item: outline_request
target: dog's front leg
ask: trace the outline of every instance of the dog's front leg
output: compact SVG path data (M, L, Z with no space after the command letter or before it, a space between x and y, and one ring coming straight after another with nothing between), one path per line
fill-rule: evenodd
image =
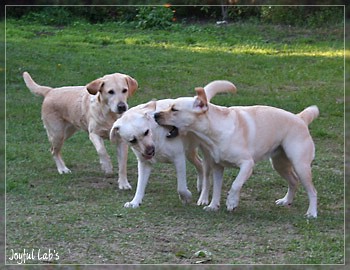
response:
M202 165L203 163L203 172L202 187L201 191L200 196L197 202L197 205L208 205L209 201L210 180L211 170L213 165L213 161L210 156L210 154L203 149L202 148L204 155L203 160Z
M204 207L203 209L207 211L216 211L218 210L220 206L220 202L222 185L224 169L225 168L217 164L212 164L213 180L213 194L212 199L209 205Z
M254 161L252 160L244 160L240 165L240 170L236 178L232 184L231 188L228 194L226 204L228 212L233 210L237 207L239 203L240 191L243 185L246 181L251 175L253 170L254 165Z
M95 148L98 154L100 159L100 163L103 171L104 171L106 175L112 175L113 173L113 169L110 158L106 150L103 139L98 135L94 133L90 133L89 136L89 137Z
M186 156L189 161L195 166L197 173L197 189L198 193L201 192L202 188L204 175L202 161L199 155L198 154L197 148L193 147L190 147L186 152Z
M122 139L117 145L117 149L118 169L119 167L118 175L118 179L119 189L131 189L131 185L129 183L127 179L127 166L128 150L128 146Z
M177 174L177 189L179 196L181 200L184 204L189 203L191 202L192 196L191 192L189 191L187 187L186 170L186 160L185 156L181 156L183 155L177 157L174 163L175 163L176 170Z
M136 191L135 195L132 201L130 202L125 203L124 207L129 208L135 208L139 207L142 202L145 193L145 189L151 172L151 165L145 162L138 160L138 179Z

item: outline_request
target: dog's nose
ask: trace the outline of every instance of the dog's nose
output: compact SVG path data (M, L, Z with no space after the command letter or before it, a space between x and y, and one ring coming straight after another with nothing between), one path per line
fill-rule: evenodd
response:
M152 144L152 146L147 146L145 153L146 151L146 155L150 156L154 156L155 152L155 148Z
M118 113L122 113L126 111L127 109L127 105L123 102L119 102L117 105L117 111Z
M160 117L160 113L158 112L159 113L155 113L154 116L155 121L158 122L158 121Z

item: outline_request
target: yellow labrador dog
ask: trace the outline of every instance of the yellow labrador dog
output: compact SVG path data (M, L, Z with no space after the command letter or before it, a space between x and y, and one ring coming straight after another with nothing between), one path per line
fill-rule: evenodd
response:
M211 203L204 209L211 210L217 210L220 205L220 197L224 167L234 165L240 168L239 172L229 191L226 203L229 212L237 207L239 203L240 190L247 179L251 176L255 163L265 158L270 157L274 168L281 176L287 180L289 185L287 194L283 198L276 201L277 205L291 205L297 188L298 181L302 182L307 192L309 200L309 206L306 213L307 217L317 217L317 193L312 182L311 165L314 158L315 147L307 126L320 114L316 106L309 107L297 115L278 108L266 106L226 107L217 106L209 103L203 88L196 88L197 96L193 97L175 99L167 110L155 114L155 120L161 125L174 126L178 128L180 132L191 132L196 135L202 145L210 155L212 161L210 165L213 172L213 197ZM201 192L208 192L204 187Z
M195 166L198 173L197 184L197 190L201 189L203 174L201 161L197 153L198 143L191 134L185 135L178 135L176 128L159 126L154 119L154 112L166 109L174 101L171 99L152 101L146 104L142 104L132 108L125 112L122 117L117 120L112 127L110 137L112 142L121 139L125 141L130 145L138 160L138 180L136 192L132 201L128 202L123 206L133 208L139 207L143 199L146 187L152 168L152 164L157 162L172 163L175 165L177 176L177 189L179 196L183 203L189 203L193 194L187 189L186 172L186 157ZM217 93L228 92L235 92L236 88L231 82L225 81L213 81L203 88L206 93L209 100Z
M56 163L57 169L60 174L72 172L66 166L61 156L61 149L65 140L72 136L76 131L81 129L87 131L90 139L94 145L98 153L103 171L108 175L113 174L113 167L109 156L105 148L103 139L108 139L111 128L116 119L128 109L127 100L138 88L138 82L130 76L118 73L107 75L91 82L85 86L73 86L54 88L39 85L33 81L29 73L24 72L23 77L27 87L33 93L44 97L42 108L42 118L51 146L51 152ZM126 173L127 157L127 145L124 143L120 143L117 148L119 168L119 177L118 181L120 189L130 189L131 187L128 182Z

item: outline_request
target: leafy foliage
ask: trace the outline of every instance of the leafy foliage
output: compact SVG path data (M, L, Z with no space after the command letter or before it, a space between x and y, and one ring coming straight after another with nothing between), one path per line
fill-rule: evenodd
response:
M146 7L141 7L138 9L138 13L136 16L137 27L142 29L151 28L165 29L172 25L173 17L173 11L169 8L162 6L150 7L152 6L144 6Z
M215 20L222 20L224 16L228 21L260 21L266 23L297 26L321 27L331 23L342 23L344 16L344 8L341 6L203 6L199 5L195 6L172 6L169 4L158 6L84 6L80 7L72 6L37 6L7 7L7 17L12 18L23 18L29 22L36 22L47 25L69 25L77 21L85 20L91 23L99 23L115 21L120 22L133 22L136 27L141 29L152 28L164 29L172 25L174 21L186 22L190 21Z

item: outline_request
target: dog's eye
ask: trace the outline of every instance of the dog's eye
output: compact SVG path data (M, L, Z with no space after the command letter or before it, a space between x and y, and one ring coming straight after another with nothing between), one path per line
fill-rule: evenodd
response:
M109 90L108 93L112 95L115 93L114 90Z
M122 92L123 93L127 93L127 89L123 89Z
M144 136L147 136L149 133L149 129L145 131Z
M138 141L136 140L138 139L134 138L128 142L132 143L130 144L134 144Z
M173 112L177 112L178 110L173 107L171 107L171 111Z

